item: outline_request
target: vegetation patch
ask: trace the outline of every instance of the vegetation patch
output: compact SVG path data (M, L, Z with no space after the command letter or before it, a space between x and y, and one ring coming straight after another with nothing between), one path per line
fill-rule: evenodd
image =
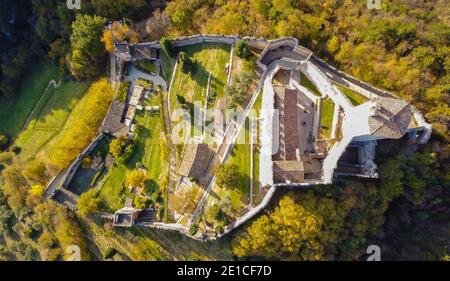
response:
M320 123L320 134L323 138L327 139L331 137L332 126L334 111L334 105L333 101L329 98L327 98L322 100L322 105Z

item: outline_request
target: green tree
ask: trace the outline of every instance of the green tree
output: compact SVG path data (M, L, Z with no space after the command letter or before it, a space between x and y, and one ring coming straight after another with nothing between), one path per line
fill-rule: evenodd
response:
M106 23L106 19L102 17L78 14L75 20L72 24L72 33L70 38L71 46L71 50L69 60L69 67L73 76L78 79L92 78L96 76L103 67L105 50L101 41L104 26Z
M98 192L94 187L86 192L83 193L79 198L77 203L78 211L82 216L88 216L98 211L100 204L100 200L97 196Z
M250 55L250 52L248 42L245 40L239 40L236 44L236 53L239 57L244 59L248 59Z
M216 174L217 184L224 187L229 188L236 188L240 183L240 178L241 176L239 171L239 167L237 164L233 163L225 163L227 164L222 164L217 167Z

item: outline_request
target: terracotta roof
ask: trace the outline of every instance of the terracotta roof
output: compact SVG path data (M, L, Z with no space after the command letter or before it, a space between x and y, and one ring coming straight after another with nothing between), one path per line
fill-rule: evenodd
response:
M373 135L396 139L401 138L406 132L413 117L412 108L410 104L403 100L392 98L378 97L373 100L373 104L371 108L372 114L369 118L369 123L370 133Z

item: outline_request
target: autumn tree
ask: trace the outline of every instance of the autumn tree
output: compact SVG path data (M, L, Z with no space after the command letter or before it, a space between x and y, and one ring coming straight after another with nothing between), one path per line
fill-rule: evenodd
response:
M143 186L146 179L146 177L145 173L139 170L133 170L129 172L128 172L126 176L126 182L127 186L136 187L141 187Z
M129 24L123 24L119 22L113 22L108 29L103 32L102 41L105 45L105 49L109 52L114 52L114 44L117 42L123 42L125 41L129 43L139 43L139 37L136 31L135 32Z
M22 172L22 175L28 180L34 183L43 183L46 179L46 168L44 163L38 160L32 160L27 163L24 168Z
M115 94L108 83L107 79L104 78L92 83L83 98L72 111L71 116L74 116L74 119L68 119L71 125L64 128L57 137L52 140L54 144L49 154L50 163L57 168L63 168L68 166L92 140L98 133L98 129L107 112L110 103Z
M88 216L96 212L99 208L100 204L100 200L97 196L98 192L99 191L94 188L93 188L83 193L79 198L77 203L78 211L82 216Z

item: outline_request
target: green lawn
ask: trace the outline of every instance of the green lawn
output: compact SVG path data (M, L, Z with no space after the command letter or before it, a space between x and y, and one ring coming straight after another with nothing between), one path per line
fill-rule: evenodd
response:
M352 104L356 106L361 104L367 102L369 99L362 95L350 89L344 87L338 84L335 84L338 89L344 94L348 97Z
M308 79L302 72L300 75L300 85L301 85L308 89L313 93L318 96L321 96L322 94L320 92L313 83L313 82Z
M84 82L62 81L60 85L56 90L54 87L49 87L37 104L34 110L30 116L29 122L26 128L18 137L15 144L21 148L20 158L25 160L35 156L38 151L56 135L61 131L71 111L86 91L90 82Z
M57 67L48 61L43 61L33 66L24 76L23 81L14 97L10 98L0 98L0 132L6 133L13 138L15 138L25 124L28 117L35 105L43 94L50 80L54 79L57 80L60 78Z
M327 139L330 138L332 129L332 125L334 112L334 104L332 100L328 98L327 98L322 101L322 109L320 123L320 134L323 138Z
M226 62L229 62L231 47L227 44L204 43L206 44L198 44L182 48L182 51L186 52L187 54L197 60L197 64L193 74L181 72L181 67L177 68L171 90L170 99L171 110L182 107L177 100L177 95L184 96L187 102L191 103L198 100L202 106L206 99L206 94L208 77L211 72L211 93L216 92L216 100L220 98L223 94L224 88L226 84L228 75L225 71Z

